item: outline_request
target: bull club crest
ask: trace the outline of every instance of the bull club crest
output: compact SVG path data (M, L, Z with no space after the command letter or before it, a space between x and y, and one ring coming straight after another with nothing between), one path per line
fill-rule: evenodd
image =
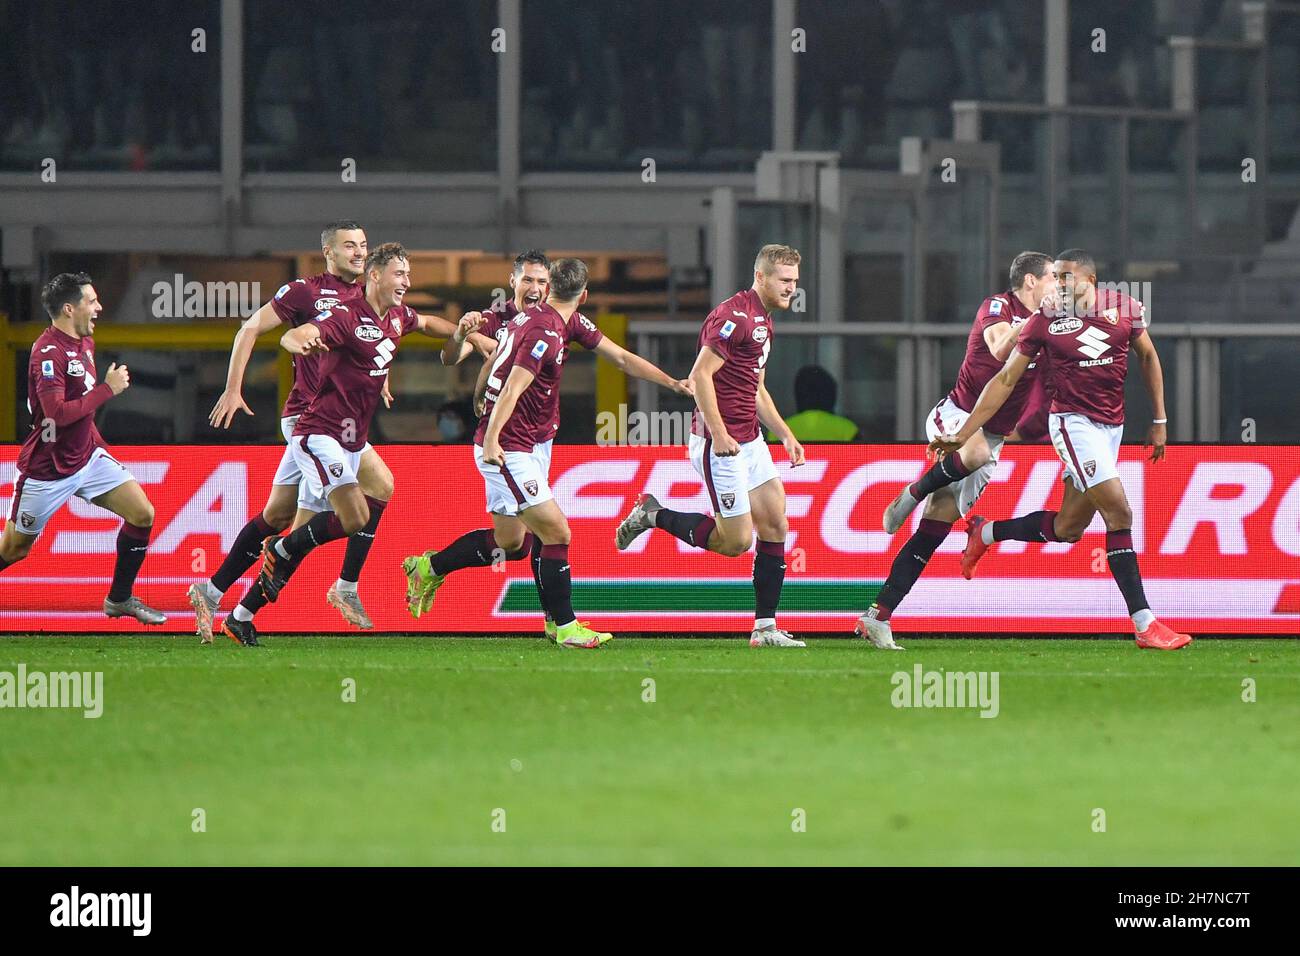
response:
M29 528L33 526L35 522L35 516L26 512L22 512L20 518L20 522L23 528Z
M1112 325L1117 325L1118 321L1118 309L1113 308L1111 309L1107 309L1102 312L1103 317Z
M342 477L343 469L342 463L331 463L329 466L330 473L336 478Z
M1085 473L1088 478L1094 477L1096 469L1096 460L1090 460L1083 463L1083 466Z
M393 317L390 320L395 334L400 335L402 327L401 321L397 318Z
M729 510L734 506L735 498L734 493L724 493L720 495L721 503L724 509Z
M529 497L536 497L538 492L538 485L536 481L525 481L523 485L524 489Z

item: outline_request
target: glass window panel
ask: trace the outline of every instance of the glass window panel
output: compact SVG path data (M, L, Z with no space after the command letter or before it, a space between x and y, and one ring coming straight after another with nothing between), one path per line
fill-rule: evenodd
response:
M752 170L760 152L771 147L771 9L769 4L737 4L716 0L661 0L649 8L639 0L570 0L564 3L525 0L523 7L523 99L521 125L522 163L524 170L642 169L643 158L654 158L657 169Z
M58 3L5 3L0 38L0 170L34 170L48 156L62 169L141 171L160 170L213 170L219 167L220 101L220 13L218 0L136 0L128 14L109 3L79 5L74 10ZM196 52L193 30L201 30L206 52Z
M357 9L353 21L335 4L308 0L288 5L245 2L244 115L244 166L249 171L340 171L343 158L354 158L360 171L381 172L491 171L496 169L498 56L491 51L491 31L497 24L496 0L435 0L415 8L374 4Z
M1300 427L1297 423L1294 401L1279 401L1280 393L1267 387L1261 388L1261 383L1294 383L1300 380L1300 349L1296 338L1273 339L1230 339L1222 341L1220 353L1221 410L1221 437L1226 442L1240 441L1244 418L1255 420L1257 442L1292 443L1300 441Z

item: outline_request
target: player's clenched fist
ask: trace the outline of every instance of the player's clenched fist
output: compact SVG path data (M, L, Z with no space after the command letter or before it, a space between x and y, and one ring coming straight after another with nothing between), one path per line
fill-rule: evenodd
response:
M695 393L694 384L691 379L687 378L678 380L673 384L672 389L676 394L693 397Z
M105 381L111 389L114 395L120 394L129 387L129 372L127 366L112 363L105 376Z
M480 311L466 312L460 319L453 336L458 344L465 342L469 335L477 331L484 325L486 318Z
M722 432L714 441L712 450L714 454L720 457L727 457L739 455L740 448L739 444L726 432Z
M504 453L500 445L499 441L489 437L484 442L482 459L484 463L499 466L505 466Z

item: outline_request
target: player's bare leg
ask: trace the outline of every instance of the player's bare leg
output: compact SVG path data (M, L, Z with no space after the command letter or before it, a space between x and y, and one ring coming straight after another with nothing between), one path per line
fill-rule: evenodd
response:
M540 596L557 630L556 640L561 646L588 649L598 648L613 638L611 634L594 631L577 620L572 608L572 589L568 550L571 534L566 517L552 498L520 511L520 520L541 543L537 572L540 583Z
M884 530L892 535L900 529L919 503L942 488L961 480L985 465L991 460L992 453L982 430L977 430L957 451L940 456L920 479L905 486L885 510L882 520Z
M187 596L195 612L196 632L204 644L211 644L213 635L213 619L224 594L260 557L265 540L279 534L299 517L304 524L314 513L300 508L295 512L299 486L295 484L273 485L262 512L249 521L238 533L232 546L219 568L208 580L194 583L188 589Z
M117 537L117 555L111 587L103 606L105 614L110 617L131 617L143 624L161 624L166 622L166 615L146 605L132 594L133 585L146 555L154 519L154 509L138 482L130 480L93 499L93 503L123 518L124 523Z
M25 534L19 531L13 521L7 521L0 539L0 571L28 556L38 536Z
M365 498L368 516L363 527L349 536L338 580L328 589L326 597L329 604L340 612L347 622L363 629L373 629L373 624L359 597L357 586L361 570L372 546L379 522L394 490L394 481L390 469L374 449L370 448L361 456L357 471L358 485Z

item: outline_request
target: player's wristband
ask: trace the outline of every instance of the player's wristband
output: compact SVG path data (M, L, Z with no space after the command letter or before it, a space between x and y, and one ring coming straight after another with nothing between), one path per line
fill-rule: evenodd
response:
M1163 419L1153 420L1152 424L1167 424L1168 419Z

